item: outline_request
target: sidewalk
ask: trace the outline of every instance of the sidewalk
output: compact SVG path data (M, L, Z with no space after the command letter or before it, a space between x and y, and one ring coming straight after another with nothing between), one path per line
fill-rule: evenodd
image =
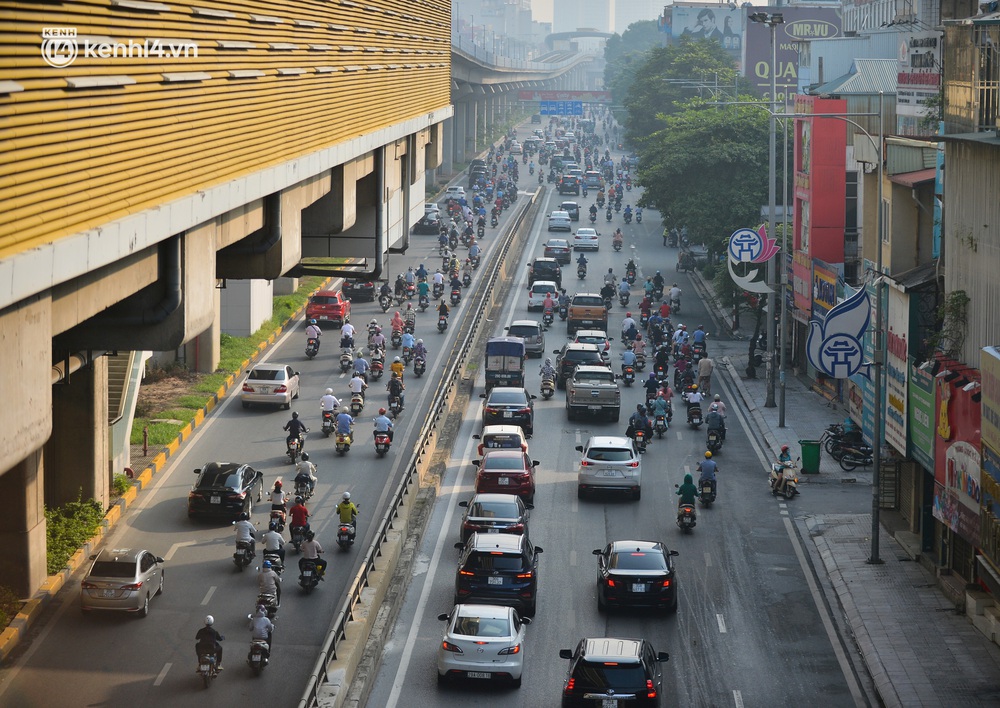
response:
M871 517L869 513L807 516L799 526L814 544L822 565L816 568L823 586L831 588L882 703L890 708L921 706L1000 706L1000 648L981 634L963 614L959 614L938 587L935 578L922 566L914 561L883 527L880 531L880 555L884 564L868 565L871 542ZM716 360L741 399L756 434L776 456L782 444L789 444L794 452L800 439L818 440L827 424L844 419L845 409L809 389L808 383L789 374L786 378L786 428L778 428L778 408L764 408L766 384L762 368L758 379L743 379L748 359L748 342L714 342ZM799 475L804 494L814 484L855 483L871 487L872 473L861 468L846 473L826 452L821 452L820 474ZM697 282L701 297L712 308L703 282ZM721 331L719 312L713 312L717 331Z

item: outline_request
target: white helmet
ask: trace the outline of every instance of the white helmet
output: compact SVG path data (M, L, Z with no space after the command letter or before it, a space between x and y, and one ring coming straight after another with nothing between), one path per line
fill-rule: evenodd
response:
M351 496L350 492L344 492L342 497L343 501L349 501L351 497Z
M206 626L212 626L214 623L214 617L210 615L207 615L204 621Z
M333 389L331 388L327 388L325 391L325 395L333 395Z

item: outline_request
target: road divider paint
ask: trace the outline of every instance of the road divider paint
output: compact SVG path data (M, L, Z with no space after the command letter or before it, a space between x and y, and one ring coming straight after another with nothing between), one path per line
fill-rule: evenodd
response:
M157 676L153 683L154 686L160 686L165 678L167 674L172 666L171 662L166 663L161 671Z
M201 603L202 607L209 603L217 588L217 586L211 586L207 592L204 598Z
M726 633L727 631L725 622L723 614L719 613L720 614L716 614L717 621L720 633Z
M176 552L179 548L191 546L196 545L197 542L192 540L193 541L187 541L174 543L163 557L165 561L170 561L173 557Z

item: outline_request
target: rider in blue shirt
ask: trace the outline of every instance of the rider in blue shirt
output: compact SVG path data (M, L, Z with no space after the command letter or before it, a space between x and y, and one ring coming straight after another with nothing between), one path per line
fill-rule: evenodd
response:
M353 417L348 412L341 412L336 419L336 432L339 434L343 434L352 435L352 425L354 421Z
M394 425L392 419L386 416L386 408L379 408L379 415L374 420L374 428L373 435L382 432L387 432L391 443L394 433Z
M408 347L412 350L415 344L415 338L413 334L406 332L403 333L401 343L404 348Z

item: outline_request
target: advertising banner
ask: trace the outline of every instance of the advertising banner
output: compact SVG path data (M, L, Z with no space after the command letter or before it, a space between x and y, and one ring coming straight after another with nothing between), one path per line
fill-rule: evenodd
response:
M862 372L851 377L851 381L860 389L862 397L862 403L861 420L855 420L861 427L864 440L870 445L875 445L875 406L874 385L864 369ZM870 327L862 339L864 361L869 362L873 360L874 353ZM876 322L875 304L876 300L876 290L873 284L867 283L864 288L868 295L871 309L870 314L870 322ZM858 292L845 285L845 297L850 297Z
M910 371L908 391L908 429L909 437L907 451L907 456L921 464L926 470L933 471L935 467L934 460L934 439L935 407L934 378L925 370L911 366Z
M1000 348L989 346L982 349L980 360L981 387L981 433L982 441L996 451L1000 451Z
M836 269L828 264L818 259L813 259L812 296L812 310L814 316L825 316L838 302L837 291L838 273Z
M935 490L932 510L933 516L972 545L978 546L980 541L980 470L981 466L980 445L980 404L971 400L972 392L967 392L940 377L935 377L936 418L935 431Z
M716 4L676 4L672 6L671 21L672 25L671 32L675 40L683 37L716 39L736 63L737 69L742 73L743 35L743 12L739 7Z
M792 274L791 282L794 294L794 309L792 313L793 318L803 324L807 324L811 318L812 302L811 286L812 264L808 254L797 250L793 253Z
M888 329L886 337L886 354L885 365L886 397L884 413L886 441L904 456L907 450L907 406L909 359L908 351L909 307L909 295L894 287L889 287L887 295L888 307L886 311L886 322Z
M902 135L913 135L933 132L918 127L927 110L928 101L936 98L939 93L942 73L941 54L942 34L935 31L900 33L897 81L897 132Z
M833 7L798 7L785 5L780 7L752 7L753 12L782 13L784 23L774 27L777 46L775 50L776 67L775 78L777 93L776 99L779 104L786 103L786 97L796 94L798 78L799 43L805 40L837 37L841 35L841 24L840 9ZM747 21L745 36L745 74L766 100L770 100L772 53L770 27L766 24Z

